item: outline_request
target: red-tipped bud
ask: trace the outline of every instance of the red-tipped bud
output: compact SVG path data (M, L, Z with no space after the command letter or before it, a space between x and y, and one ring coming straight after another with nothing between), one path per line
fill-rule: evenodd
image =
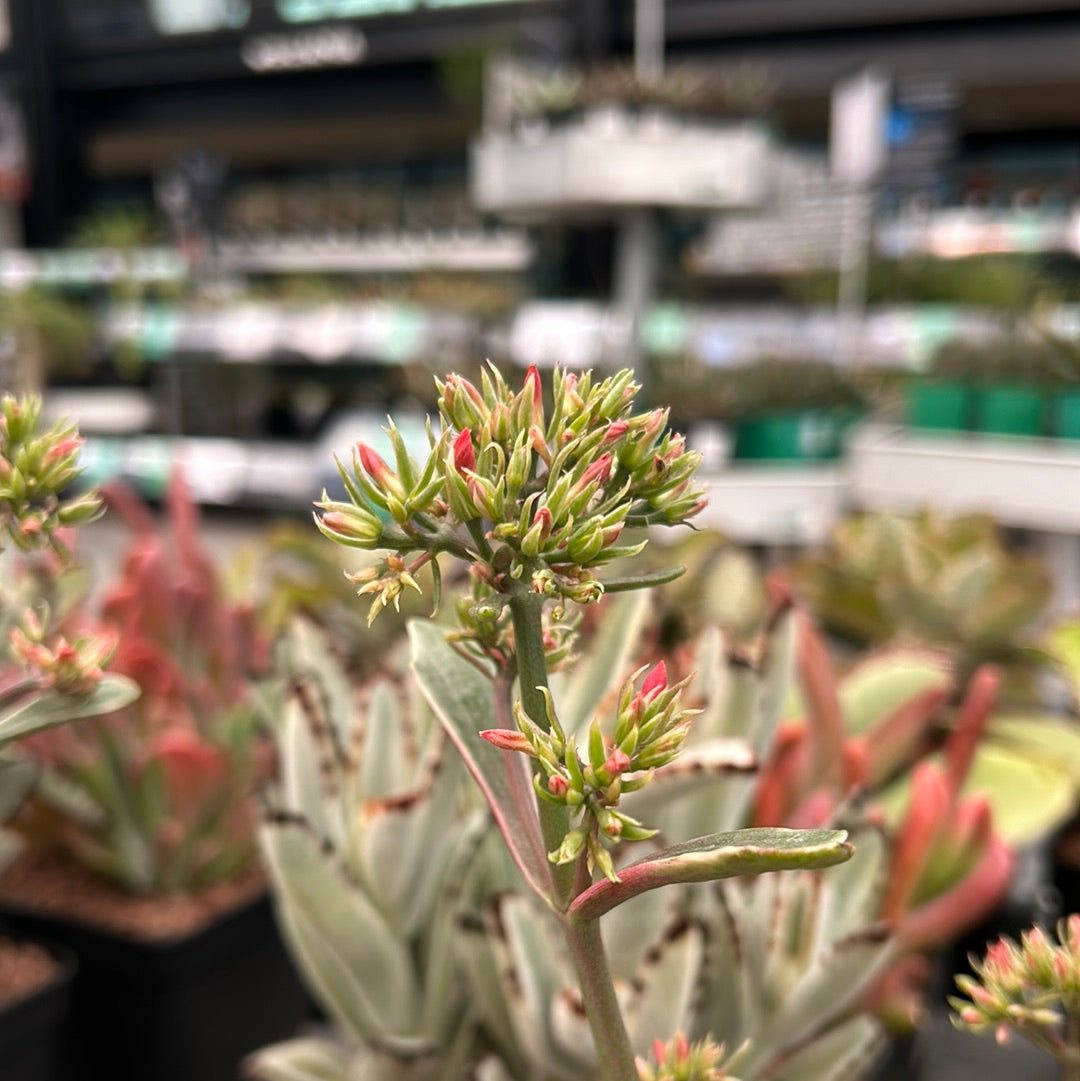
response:
M544 506L538 509L535 514L532 521L533 526L539 526L541 538L545 540L550 534L553 527L553 518L551 510L548 507Z
M384 483L387 476L392 475L391 469L378 453L361 441L357 446L357 453L361 464L365 472L380 486Z
M479 735L488 742L499 749L531 754L533 749L527 738L519 732L511 729L493 729L481 731Z
M476 470L476 462L470 428L463 428L453 442L453 458L455 467L459 473Z
M627 432L629 425L627 421L623 420L617 420L610 424L603 438L602 445L608 445L617 441Z
M660 661L647 675L642 685L640 693L643 701L647 703L651 701L667 687L667 675L665 661Z
M580 483L583 486L594 481L604 483L610 478L612 465L612 455L606 451L588 467L582 476Z
M609 775L616 776L627 770L630 765L630 758L625 752L615 747L604 762L604 769Z
M76 435L59 441L49 448L45 456L46 463L51 465L77 451L83 444L84 440Z
M558 774L554 774L547 780L547 789L554 795L561 798L566 795L569 789L569 785L565 778Z
M540 416L542 409L542 387L539 373L536 365L530 365L526 373L523 384L523 388L528 391L531 397L534 416Z

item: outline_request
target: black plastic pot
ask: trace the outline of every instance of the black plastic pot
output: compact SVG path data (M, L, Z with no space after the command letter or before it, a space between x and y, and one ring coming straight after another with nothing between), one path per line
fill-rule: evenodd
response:
M18 1000L0 1011L0 1075L7 1081L48 1081L56 1075L58 1050L61 1044L64 1025L68 1015L72 988L77 966L73 957L65 952L50 950L58 966L56 974L50 982L32 995Z
M62 1048L54 1081L237 1081L240 1060L251 1050L292 1035L305 1013L308 1001L280 941L268 897L263 896L186 938L155 942L137 941L97 928L24 911L5 911L5 922L18 930L66 946L77 956L79 965L69 1015L61 1035Z

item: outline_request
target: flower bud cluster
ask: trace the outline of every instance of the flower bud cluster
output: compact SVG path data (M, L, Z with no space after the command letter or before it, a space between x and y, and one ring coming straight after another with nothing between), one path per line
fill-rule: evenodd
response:
M86 695L103 679L103 671L117 650L118 640L115 634L105 633L81 635L73 642L62 635L49 640L45 623L31 608L23 614L22 625L10 630L9 643L12 656L21 666L38 680L41 688L69 695Z
M457 601L458 629L450 635L450 641L473 657L493 661L499 671L512 672L517 664L512 618L501 597L488 585L479 573L470 575L471 592ZM562 605L543 608L541 615L541 638L548 672L556 671L573 659L581 615L567 616Z
M622 692L613 736L606 736L595 718L590 725L584 755L579 750L573 736L566 737L552 707L550 695L544 692L547 705L547 730L527 715L519 702L515 707L516 730L498 729L481 732L482 737L502 749L520 751L535 759L542 770L534 775L533 785L540 798L566 807L571 813L571 822L578 821L548 858L555 864L573 863L585 851L591 869L598 868L609 880L618 881L610 853L604 844L648 839L657 833L617 808L622 795L646 785L653 770L674 761L680 751L695 711L681 709L680 693L686 682L668 687L663 661L648 674L637 692L632 678Z
M659 1039L654 1041L652 1049L655 1065L639 1055L636 1061L639 1081L738 1081L728 1070L742 1054L744 1048L726 1060L724 1044L717 1044L707 1038L693 1044L681 1033L666 1043Z
M637 553L644 544L618 544L625 527L686 521L704 506L703 492L692 484L700 456L687 450L683 437L667 432L667 410L633 415L633 400L639 388L628 369L601 380L554 370L550 410L546 408L539 372L532 366L515 393L496 369L484 372L480 388L454 372L438 383L441 434L429 433L429 456L422 468L411 459L394 424L387 429L394 451L394 468L363 443L355 447L350 468L337 463L350 502L323 500L317 503L316 524L325 535L342 544L367 549L453 553L477 566L495 591L505 594L523 586L543 596L568 598L583 604L599 600L604 588L592 571L618 558Z
M0 549L6 536L19 548L26 551L59 546L57 532L61 527L77 525L94 519L101 512L101 500L94 495L62 500L62 495L80 475L78 459L82 441L74 426L61 422L45 433L39 432L42 404L38 397L19 399L6 394L0 402Z
M1031 1037L1041 1036L1053 1046L1059 1045L1064 1021L1062 1011L1071 1018L1080 1020L1080 915L1074 914L1059 922L1057 929L1058 942L1054 944L1040 927L1023 932L1019 945L1005 936L989 946L983 959L972 958L973 975L956 976L957 985L969 998L951 997L949 1001L954 1010L953 1021L958 1027L977 1033L993 1030L1000 1042L1005 1042L1010 1027Z

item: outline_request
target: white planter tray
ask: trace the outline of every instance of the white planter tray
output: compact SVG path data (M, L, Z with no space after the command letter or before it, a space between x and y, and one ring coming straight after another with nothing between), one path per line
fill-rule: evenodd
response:
M643 206L661 206L708 210L753 208L764 203L770 142L765 128L757 122L735 122L725 125L683 122L664 116L635 115L608 110L565 125L540 128L530 133L488 134L473 144L471 156L471 184L474 203L484 211L537 217Z
M1048 532L1080 533L1080 444L1061 440L932 434L877 424L865 424L854 433L848 447L852 498L866 507L905 511L931 505L947 513L988 512L1007 525Z
M820 544L827 540L833 525L845 508L847 487L845 466L837 463L825 465L787 466L736 464L707 477L709 505L693 520L697 526L718 529L738 543L761 544Z

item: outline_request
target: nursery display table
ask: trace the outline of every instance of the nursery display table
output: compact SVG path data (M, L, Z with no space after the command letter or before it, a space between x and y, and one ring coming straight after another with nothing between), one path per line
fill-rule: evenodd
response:
M722 124L691 121L654 111L637 113L612 108L594 110L563 124L538 123L509 133L488 132L472 148L472 189L475 203L484 210L501 214L549 216L645 205L713 210L759 206L765 197L770 141L766 128L755 120Z
M823 465L790 466L737 465L706 476L709 505L695 518L695 524L720 530L736 542L752 544L817 544L825 542L834 523L844 509L847 488L846 469L839 462Z
M1080 604L1080 443L1062 440L931 434L880 424L866 424L854 433L849 445L850 496L854 502L865 507L905 512L930 504L945 513L987 512L1004 524L1032 531L1055 580L1055 606L1065 611Z

